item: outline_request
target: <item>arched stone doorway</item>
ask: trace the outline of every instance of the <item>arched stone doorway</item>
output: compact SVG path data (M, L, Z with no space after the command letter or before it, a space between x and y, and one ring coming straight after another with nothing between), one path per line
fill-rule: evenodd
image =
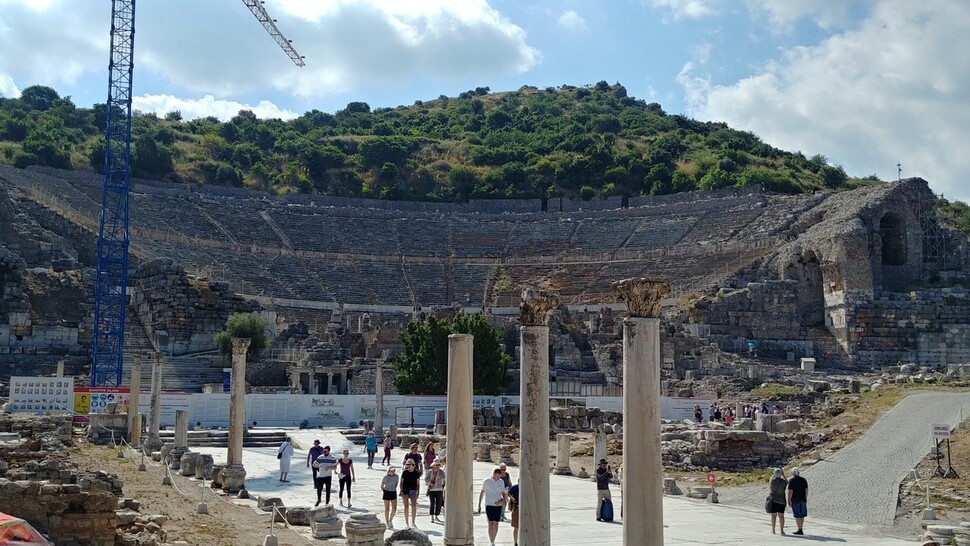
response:
M888 213L880 219L879 231L881 242L881 263L885 266L901 266L907 264L906 230L903 221L896 215L892 213Z

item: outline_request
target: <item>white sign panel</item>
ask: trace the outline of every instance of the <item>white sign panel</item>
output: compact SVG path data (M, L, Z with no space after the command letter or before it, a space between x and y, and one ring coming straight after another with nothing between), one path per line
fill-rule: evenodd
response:
M946 424L933 424L933 437L938 440L950 439L950 426Z
M73 378L61 377L36 377L12 376L10 382L10 396L7 410L11 412L26 412L38 414L50 412L59 413L73 413Z

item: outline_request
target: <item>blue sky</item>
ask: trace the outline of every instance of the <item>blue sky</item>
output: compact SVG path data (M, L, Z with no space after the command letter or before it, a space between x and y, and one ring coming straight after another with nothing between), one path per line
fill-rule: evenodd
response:
M308 63L302 70L293 66L239 0L137 0L135 108L162 113L177 109L187 117L215 115L226 120L244 107L263 117L292 117L312 108L332 112L352 101L367 101L372 107L405 105L486 85L496 92L524 86L586 85L602 80L622 83L633 96L660 103L668 111L752 131L772 145L810 155L821 153L853 175L895 179L897 161L905 176L921 176L946 197L970 201L970 186L962 179L970 169L967 135L970 124L970 65L961 58L970 48L970 3L959 0L643 0L266 0L266 7ZM0 95L15 96L27 85L48 84L84 107L105 99L110 0L0 0Z

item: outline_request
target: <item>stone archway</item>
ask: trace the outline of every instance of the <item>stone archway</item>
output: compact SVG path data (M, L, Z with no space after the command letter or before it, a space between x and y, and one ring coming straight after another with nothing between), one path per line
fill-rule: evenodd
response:
M807 327L824 326L825 322L825 305L823 283L823 273L820 260L814 251L808 249L798 261L800 267L796 274L798 285L798 300L799 320L802 325Z
M906 231L904 223L900 217L892 213L888 213L880 219L879 229L879 233L881 240L881 263L885 266L901 266L907 263Z

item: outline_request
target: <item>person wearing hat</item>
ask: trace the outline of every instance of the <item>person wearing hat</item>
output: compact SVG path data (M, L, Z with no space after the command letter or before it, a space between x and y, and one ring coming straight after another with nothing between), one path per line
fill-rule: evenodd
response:
M597 487L596 520L603 521L601 515L601 510L604 500L611 499L611 493L609 487L610 482L613 478L613 474L611 468L606 459L600 459L595 475Z
M781 535L785 535L784 524L784 513L786 509L786 490L788 483L781 468L775 468L769 483L769 496L767 500L766 508L771 515L771 521L772 533L775 534L776 525L776 521L779 523Z
M367 454L367 468L372 469L376 453L377 453L377 440L374 431L372 430L367 433L365 441L365 450Z
M445 473L441 468L441 461L436 459L431 462L431 469L425 475L425 479L430 506L429 511L432 523L444 523L439 517L443 506L445 483Z
M793 477L788 481L787 490L787 500L792 509L796 524L797 530L792 534L799 535L803 535L803 525L805 517L807 517L807 493L808 487L807 480L800 476L800 469L796 467L791 470Z

